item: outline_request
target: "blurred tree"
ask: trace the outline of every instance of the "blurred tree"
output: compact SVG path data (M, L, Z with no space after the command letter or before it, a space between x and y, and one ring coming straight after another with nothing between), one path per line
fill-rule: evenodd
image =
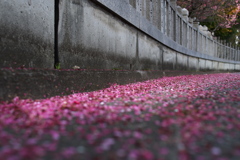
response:
M238 44L238 36L240 39L240 12L238 12L236 20L234 24L230 27L218 26L219 25L215 23L217 22L211 21L201 22L202 25L204 25L208 26L209 30L213 32L214 30L214 34L216 37L220 37L220 39L225 40L230 43L235 44L239 46L240 46L240 44ZM218 28L218 29L215 28L219 27Z
M177 0L177 4L182 7L188 9L189 13L189 17L193 18L196 17L197 21L199 21L201 25L206 25L209 29L209 31L214 32L214 35L219 37L222 39L235 43L236 37L239 33L238 31L240 26L239 24L240 14L239 16L240 6L240 0Z

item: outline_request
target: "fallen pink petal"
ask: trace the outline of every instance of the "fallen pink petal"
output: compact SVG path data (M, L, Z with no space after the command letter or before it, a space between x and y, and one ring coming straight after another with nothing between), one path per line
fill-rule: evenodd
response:
M171 77L167 77L130 84L124 85L115 84L108 88L92 92L76 93L66 96L59 96L38 100L14 98L11 102L7 101L0 104L0 160L47 159L51 160L58 159L74 159L99 160L104 159L115 160L119 159L124 160L173 160L177 159L184 160L232 159L235 160L239 159L240 153L240 74L236 73L219 73L217 74L193 75Z

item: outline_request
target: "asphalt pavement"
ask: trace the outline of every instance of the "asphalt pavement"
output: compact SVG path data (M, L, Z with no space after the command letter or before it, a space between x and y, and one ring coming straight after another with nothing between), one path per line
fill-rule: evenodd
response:
M166 77L129 84L122 85L114 84L107 88L96 91L79 93L63 96L57 96L44 99L23 99L16 97L10 101L0 101L0 160L44 159L55 160L63 159L90 160L240 160L240 73L219 73L217 74L188 75L171 77Z

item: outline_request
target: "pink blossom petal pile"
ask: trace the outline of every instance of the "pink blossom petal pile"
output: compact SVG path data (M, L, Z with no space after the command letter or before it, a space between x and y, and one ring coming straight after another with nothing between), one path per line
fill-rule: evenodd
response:
M168 77L131 84L125 85L113 85L110 87L102 90L91 92L74 94L62 97L58 96L47 99L36 100L26 99L24 100L17 97L10 102L0 102L0 160L39 160L43 159L56 160L66 159L77 160L174 160L207 160L211 159L218 160L238 160L240 156L240 74L234 73L226 73L222 74L193 75L173 77Z

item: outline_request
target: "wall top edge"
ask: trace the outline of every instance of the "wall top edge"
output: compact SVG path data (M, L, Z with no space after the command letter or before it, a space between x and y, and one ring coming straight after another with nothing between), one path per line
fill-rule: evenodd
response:
M129 0L120 0L122 1L116 0L90 0L96 3L99 3L107 8L119 16L132 25L148 35L161 43L166 46L176 51L186 55L193 56L199 58L222 62L225 63L229 63L240 64L240 62L239 61L235 61L227 60L211 56L191 50L183 46L182 46L164 34L159 30L148 20L144 17L140 15L134 7L130 4ZM169 0L163 0L167 2L168 2L177 15L180 16L182 21L186 23L187 23L188 27L190 27L199 34L211 41L215 43L219 43L218 41L214 40L203 34L189 23L185 20L183 18L176 10ZM231 48L232 47L227 46L227 47ZM170 44L175 44L173 45Z

